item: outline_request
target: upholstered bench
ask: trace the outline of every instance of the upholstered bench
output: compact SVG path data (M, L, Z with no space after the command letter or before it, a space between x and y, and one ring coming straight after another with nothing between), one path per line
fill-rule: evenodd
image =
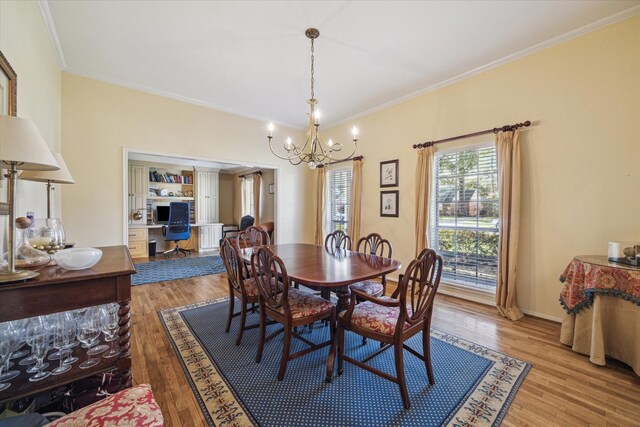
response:
M164 426L163 416L158 405L155 400L150 385L144 384L123 390L113 395L71 413L47 425L47 427L95 427L112 425L138 427L153 427Z

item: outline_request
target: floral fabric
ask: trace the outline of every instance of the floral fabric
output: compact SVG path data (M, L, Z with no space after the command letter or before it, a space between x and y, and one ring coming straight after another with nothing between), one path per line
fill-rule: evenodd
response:
M576 313L592 304L594 294L618 296L640 305L640 270L625 269L584 262L577 258L574 258L559 278L563 285L560 297L560 303L568 313Z
M308 292L301 291L294 288L289 288L288 293L288 300L291 314L294 319L315 315L330 310L334 306L331 302ZM279 311L284 314L284 308L280 307Z
M255 278L250 278L248 279L244 279L244 285L247 296L252 297L256 297L259 295L259 291Z
M351 324L375 332L390 335L394 334L400 313L400 307L386 307L369 301L365 301L356 305L351 317ZM403 329L407 329L411 326L409 323L405 322ZM395 301L391 298L384 297L380 298L389 301ZM407 307L408 315L412 312L411 308ZM339 316L343 317L346 312L342 312Z
M48 424L49 427L113 427L117 426L136 427L149 427L164 426L163 417L159 407L154 398L149 385L144 384L135 387L126 389L86 407L82 408Z
M351 289L355 289L357 290L373 296L382 295L384 288L382 284L371 280L367 280L365 281L356 283L350 286Z

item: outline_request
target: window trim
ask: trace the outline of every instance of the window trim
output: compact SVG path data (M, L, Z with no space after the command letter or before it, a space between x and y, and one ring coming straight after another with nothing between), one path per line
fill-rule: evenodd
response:
M436 167L436 157L440 155L444 155L462 151L477 150L496 146L495 141L486 141L464 145L452 146L444 148L436 148L433 158L432 173L430 180L430 202L431 204L436 193L436 181L435 177ZM453 288L457 288L463 291L472 291L495 296L497 288L497 276L495 286L492 288L486 285L479 284L475 285L463 280L446 277L443 275L441 282ZM433 222L435 218L432 214L434 207L430 207L429 218L427 226L428 240L430 245L432 238ZM497 180L498 190L500 185L499 180L499 170L497 170ZM496 147L496 168L498 168L497 149ZM500 239L500 233L498 228L498 239ZM499 194L497 201L499 204ZM473 229L477 231L482 229Z

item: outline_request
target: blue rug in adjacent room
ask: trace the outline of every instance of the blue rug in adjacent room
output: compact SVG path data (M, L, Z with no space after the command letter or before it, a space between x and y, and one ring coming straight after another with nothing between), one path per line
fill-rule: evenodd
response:
M137 273L132 276L132 285L139 285L199 276L222 273L225 272L224 264L220 256L214 255L213 256L195 257L188 257L141 263L135 265Z
M160 316L188 380L209 425L306 426L485 426L499 425L531 366L527 363L444 332L431 330L431 345L436 384L429 386L423 362L405 351L405 370L412 407L404 410L397 385L347 363L342 376L335 375L331 384L324 381L328 347L289 362L284 382L276 379L282 348L282 334L266 344L261 364L255 363L259 329L245 331L241 346L234 346L239 320L234 319L230 333L224 333L229 300L223 299L160 311ZM363 346L359 336L347 331L345 353L361 358L379 348L378 343L371 340ZM389 350L368 362L373 366L395 376L393 351ZM317 343L328 338L329 328L317 325L311 330L305 329L305 337ZM420 333L408 341L409 345L422 353L421 338ZM304 344L294 338L292 342L292 352L303 348ZM247 324L257 323L258 315L250 313ZM270 325L267 334L281 325Z

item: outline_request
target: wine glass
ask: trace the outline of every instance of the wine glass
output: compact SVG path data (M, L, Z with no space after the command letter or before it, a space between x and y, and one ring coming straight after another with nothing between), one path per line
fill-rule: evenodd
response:
M72 355L71 348L78 345L78 343L76 340L77 332L77 328L76 321L68 311L63 317L63 327L61 331L62 332L63 346L64 349L69 350L67 355L63 361L64 364L71 365L76 362L78 358Z
M19 334L19 331L13 328L12 322L8 322L0 324L0 339L6 342L9 347L9 356L3 362L3 371L0 371L0 382L8 381L19 375L19 370L9 370L13 364L10 360L13 353L18 350L21 344L21 338Z
M20 319L18 320L10 321L11 326L16 332L20 340L18 345L18 349L11 354L10 359L16 359L21 358L28 355L29 353L28 349L20 349L26 344L25 339L27 323L27 319Z
M8 360L11 353L11 348L9 344L9 340L7 336L9 330L5 329L6 330L0 330L0 373L1 375L7 360ZM10 387L10 383L0 383L0 391L4 390L9 387Z
M85 317L91 317L96 324L99 332L98 337L99 337L102 331L103 327L104 318L103 318L101 309L98 307L92 307L85 313ZM88 350L89 355L96 355L104 352L109 349L109 346L105 344L98 344Z
M24 330L24 339L27 345L31 348L31 339L33 330L31 329L35 323L41 324L41 320L40 317L33 317L31 318L25 319ZM30 356L24 358L17 363L22 366L27 366L34 365L37 361L36 357L32 354L28 355Z
M87 352L87 359L78 366L82 369L87 369L99 363L99 359L91 358L91 348L96 345L96 340L101 333L99 325L95 318L91 316L85 316L78 326L77 337L81 342L89 348Z
M71 369L71 365L63 363L66 356L68 356L70 352L68 349L66 355L64 351L65 339L65 331L67 327L63 317L58 317L52 328L53 334L53 340L52 344L53 348L58 349L57 353L59 360L59 366L51 371L51 375L59 375Z
M43 316L39 316L31 319L27 327L27 343L31 346L32 352L32 356L35 360L35 364L25 371L28 373L33 373L40 372L50 365L44 361L44 356L40 359L34 349L34 339L42 334L44 342L44 349L40 348L37 348L46 354L49 344L49 332L47 329L47 325ZM21 360L20 364L22 364Z
M110 343L109 347L109 351L102 355L104 358L108 358L115 357L119 354L119 350L116 350L113 345L116 338L118 334L119 326L119 318L117 314L117 311L115 312L107 307L104 307L101 309L104 320L102 324L102 331L105 335L106 341Z
M51 346L57 350L49 355L47 359L51 361L56 360L65 359L71 353L70 349L64 347L57 347L54 345L55 335L61 335L60 322L64 322L64 313L57 313L47 316L47 320L49 321L49 325L51 332L50 336Z
M33 382L39 381L49 376L52 373L42 370L49 365L44 363L44 359L49 348L49 331L44 328L35 330L31 338L32 348L32 352L36 357L38 362L35 366L37 373L28 379Z

